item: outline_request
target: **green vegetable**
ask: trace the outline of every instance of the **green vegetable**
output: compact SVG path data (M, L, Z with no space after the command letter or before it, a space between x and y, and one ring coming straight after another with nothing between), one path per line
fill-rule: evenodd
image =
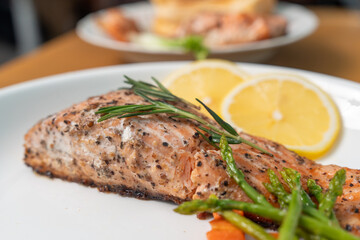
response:
M337 171L333 178L331 180L329 184L329 188L327 192L324 195L319 204L319 208L320 212L322 212L328 217L330 217L332 213L334 205L338 196L341 196L343 192L343 186L345 183L346 177L346 173L345 169L340 169L342 170Z
M323 199L323 195L321 186L317 185L315 181L316 180L310 179L309 178L307 182L308 190L310 194L311 195L315 196L316 200L319 202Z
M162 40L164 45L172 47L179 48L183 49L184 51L193 53L195 57L197 60L206 59L209 53L209 49L205 46L203 42L203 38L201 36L197 36L193 35L194 36L189 36L181 38L174 39L170 39L164 38Z
M294 239L295 237L295 232L298 225L299 220L302 210L301 191L300 174L297 173L294 181L295 185L291 195L291 199L287 213L285 217L279 230L279 240L285 240Z
M316 184L315 180L311 179L310 178L307 182L308 189L310 194L314 196L316 196L315 197L319 203L322 201L324 196L322 192L323 192L323 190L320 186ZM336 217L334 210L332 210L332 212L330 216L330 220L332 221L334 225L339 226L339 223Z
M210 198L206 200L194 200L187 202L185 202L177 207L174 211L178 213L186 215L190 215L195 214L199 212L207 212L205 211L216 212L235 209L240 210L274 220L277 222L281 222L286 213L286 210L270 207L265 206L258 204L251 203L232 200L226 199L221 199L221 200L214 198Z
M255 201L254 202L265 206L272 207L272 205L268 202L264 196L255 190L252 186L248 184L244 177L244 175L242 171L238 169L235 163L233 156L231 147L228 144L226 137L224 135L221 137L220 144L221 154L222 158L226 161L227 165L226 172L227 170L228 175L236 181L236 182L251 200Z
M257 204L224 199L225 200L213 199L209 199L205 200L195 200L184 203L177 207L174 211L178 213L188 215L206 211L211 212L218 212L235 209L241 210L245 212L252 213L259 216L270 219L277 222L282 222L286 215L287 211L283 209L280 209L272 207L271 208ZM319 236L334 240L359 240L359 238L338 227L333 226L319 221L309 216L301 215L299 219L299 226L308 232Z
M282 184L275 173L271 170L269 168L268 172L270 180L270 184L268 183L264 183L264 185L268 191L278 198L278 202L282 207L286 207L290 203L291 199L291 195L285 190ZM310 216L311 216L325 223L330 223L329 219L317 209L315 208L315 204L312 202L310 198L307 198L307 201L311 201L311 205L307 204L302 201L303 207L303 212ZM290 172L288 168L287 172L292 176L295 181L297 179L293 177L295 173L296 176L297 172L292 171ZM282 175L284 176L289 180L290 178L286 172L287 171L281 171ZM295 184L296 183L291 180L291 184ZM302 189L302 187L300 191L304 191Z
M280 173L285 181L292 190L295 188L296 184L296 173L298 173L294 170L289 168L284 168ZM302 200L305 205L305 206L309 206L313 208L316 208L316 206L307 193L302 189L301 190L300 189L301 193Z
M275 240L275 238L265 231L265 229L260 226L249 219L231 211L223 211L225 212L221 212L221 215L228 221L249 235L258 240Z
M209 49L205 45L202 37L194 35L180 38L167 38L159 36L154 34L148 33L144 33L138 35L132 39L133 42L138 44L147 49L151 50L162 51L167 50L187 52L192 53L197 60L204 59L209 55Z
M289 204L291 200L291 196L290 195L284 188L284 187L277 176L273 170L269 169L268 170L268 174L270 181L270 183L263 183L266 189L275 196L276 196L281 207L284 208Z

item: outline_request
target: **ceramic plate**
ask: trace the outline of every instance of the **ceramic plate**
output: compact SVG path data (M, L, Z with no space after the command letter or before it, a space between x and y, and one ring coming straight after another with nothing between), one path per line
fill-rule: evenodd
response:
M70 73L40 79L0 89L0 133L0 231L2 239L20 240L25 239L47 240L80 239L94 240L143 239L204 240L209 227L208 221L200 221L194 216L184 216L173 213L175 205L157 201L147 201L124 197L114 194L101 193L96 189L56 179L52 179L34 174L32 170L23 163L23 135L40 119L94 95L102 94L122 86L124 73L136 79L150 80L151 75L161 79L171 71L187 63L183 62L164 63L137 64L109 67ZM243 69L254 74L268 72L287 72L300 74L321 87L332 96L341 112L343 129L339 142L334 148L332 152L319 161L325 164L331 163L360 169L360 164L357 151L360 135L360 84L333 77L299 70L251 64L240 64Z
M285 17L288 21L287 35L263 41L229 47L225 49L212 50L210 58L220 58L239 61L254 62L264 61L273 55L278 47L284 46L297 41L311 34L317 28L317 18L312 12L302 6L288 3L279 3L275 12ZM97 17L104 13L104 11L100 11L95 13L90 14L78 22L77 29L77 34L85 41L98 46L118 50L124 58L130 61L140 62L147 61L184 60L191 59L192 55L173 50L149 50L140 45L129 43L120 42L113 39L101 30L96 22ZM149 3L141 3L129 4L121 6L124 13L138 22L142 29L149 30L153 17L153 10Z

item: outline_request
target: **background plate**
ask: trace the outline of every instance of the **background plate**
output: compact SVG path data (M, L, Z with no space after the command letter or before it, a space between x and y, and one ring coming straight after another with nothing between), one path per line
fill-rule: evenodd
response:
M151 75L161 79L171 71L187 63L183 62L135 64L102 68L64 74L28 82L1 89L0 94L1 129L0 140L0 239L30 239L44 240L83 239L93 240L106 239L149 239L198 240L205 239L206 233L210 228L207 221L200 221L194 216L184 216L176 214L172 210L176 205L155 201L144 201L112 194L101 193L96 189L56 179L51 179L34 174L30 168L23 163L23 137L27 130L43 117L86 99L91 96L104 93L122 86L122 76L125 74L136 79L150 80ZM266 72L287 72L300 74L321 87L333 97L340 110L343 122L343 131L338 143L331 153L319 161L324 164L333 163L354 168L360 168L360 162L356 151L360 137L360 85L349 81L333 77L299 70L251 64L239 64L243 69L254 74Z
M273 55L276 48L295 42L311 34L316 28L318 24L316 16L310 11L304 7L299 5L287 3L279 3L275 13L282 15L288 20L287 34L284 36L247 44L232 46L225 49L213 49L210 58L222 58L237 61L258 62L267 59ZM166 50L161 51L157 50L150 50L136 44L116 41L106 34L96 23L96 18L105 12L104 10L88 15L79 21L77 25L77 34L85 41L95 45L120 51L122 56L127 60L136 62L145 61L185 60L192 59L192 55L173 50L172 51ZM153 16L153 10L150 4L141 2L121 6L121 8L126 15L135 19L143 29L150 29Z

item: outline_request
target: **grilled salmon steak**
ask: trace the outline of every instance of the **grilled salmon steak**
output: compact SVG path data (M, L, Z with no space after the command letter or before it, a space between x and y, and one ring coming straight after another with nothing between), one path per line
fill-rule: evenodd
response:
M100 116L94 113L101 107L130 104L146 104L143 98L136 95L130 90L118 90L101 96L93 97L38 122L25 136L25 163L41 174L96 187L101 191L115 192L123 195L146 199L156 199L180 203L187 200L207 198L212 193L222 198L250 201L245 194L225 172L226 164L221 158L220 153L204 140L195 130L197 123L191 120L171 118L168 114L148 115L121 119L112 118L102 122L97 122ZM323 188L327 188L329 181L340 167L335 165L324 166L299 156L281 145L265 139L241 133L242 137L257 144L273 154L273 158L245 144L232 145L237 166L243 171L249 183L268 198L270 202L275 203L275 199L264 189L263 182L270 182L266 170L271 169L277 172L285 167L292 168L301 173L304 187L306 190L306 180L310 178L315 179ZM347 178L343 196L339 197L335 207L336 214L342 226L355 234L360 235L360 170L347 169ZM200 115L196 110L182 103L177 103L178 107Z

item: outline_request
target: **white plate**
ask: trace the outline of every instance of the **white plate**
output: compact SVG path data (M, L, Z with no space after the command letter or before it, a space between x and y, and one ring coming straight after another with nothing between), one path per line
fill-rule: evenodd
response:
M23 136L31 126L44 117L67 107L74 103L84 100L91 96L108 92L122 86L122 76L126 74L136 79L150 80L150 75L161 79L171 71L186 63L179 62L167 63L159 63L137 64L109 67L70 73L49 77L4 88L0 90L0 187L0 231L1 239L13 239L17 240L28 239L46 240L81 239L95 240L104 239L151 239L198 240L205 239L205 235L209 228L207 221L200 221L194 216L184 216L175 214L172 210L176 205L155 201L145 201L132 198L122 197L116 194L106 194L89 187L56 179L51 179L34 174L31 169L23 164ZM360 162L356 151L360 137L360 84L333 77L299 70L252 64L240 64L243 69L251 73L274 72L289 72L298 73L319 85L333 97L341 112L344 127L339 143L330 154L320 161L323 163L333 163L354 168L360 168Z
M287 34L284 36L252 43L234 46L224 49L213 50L209 58L219 58L228 59L236 61L257 62L265 60L272 56L275 52L276 48L295 42L311 34L316 28L318 23L315 15L310 11L299 5L287 3L280 3L277 7L276 12L286 18L288 22ZM99 27L95 20L99 16L104 12L100 11L88 15L77 23L77 34L85 41L95 45L120 51L122 56L128 60L136 62L151 61L182 60L187 60L193 57L189 54L185 54L179 51L159 50L150 50L136 44L130 43L120 42L113 39L105 33ZM122 6L123 11L126 15L135 19L143 29L150 29L153 16L153 11L149 3L135 3Z

